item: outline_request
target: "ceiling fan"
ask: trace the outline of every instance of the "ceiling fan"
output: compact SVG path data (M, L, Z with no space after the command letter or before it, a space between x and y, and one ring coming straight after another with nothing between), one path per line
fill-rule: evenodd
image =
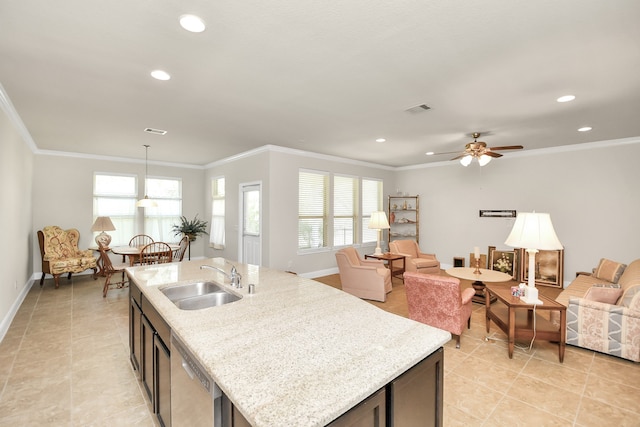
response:
M481 141L477 141L481 134L479 132L475 132L471 135L475 140L466 144L464 151L452 159L450 160L458 160L459 158L461 164L466 167L471 163L474 158L477 159L480 166L484 166L490 162L492 158L497 158L502 157L502 154L494 152L500 150L515 150L525 148L521 145L504 146L494 147L487 147L486 143ZM442 154L451 154L449 153L439 153Z

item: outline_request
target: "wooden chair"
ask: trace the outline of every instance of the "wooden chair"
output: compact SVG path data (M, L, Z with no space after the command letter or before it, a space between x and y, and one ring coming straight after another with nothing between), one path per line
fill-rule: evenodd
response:
M42 276L40 280L40 285L42 288L46 274L51 274L54 278L55 288L59 288L59 276L67 273L70 280L72 273L78 273L92 268L94 280L97 279L97 264L92 250L82 250L78 249L79 233L78 229L72 229L64 230L57 226L47 226L37 232L42 262Z
M143 234L139 234L131 238L129 245L131 247L142 247L146 245L154 242L153 238L147 235ZM125 262L126 258L125 254L123 257L122 261Z
M109 286L113 286L118 289L123 288L128 285L128 279L125 278L125 270L126 265L120 265L116 267L112 263L110 258L107 252L107 248L101 245L100 245L98 249L100 253L101 262L103 266L103 272L106 277L103 289L103 297L106 297L109 287ZM118 282L111 282L111 277L117 273L122 273L122 280Z
M183 259L187 248L189 244L189 240L188 236L184 236L180 241L179 245L179 249L174 252L173 255L173 261L176 262L181 262Z
M139 261L140 265L145 265L167 263L171 262L173 258L172 251L170 247L167 243L163 242L154 242L148 244L144 246L140 253Z

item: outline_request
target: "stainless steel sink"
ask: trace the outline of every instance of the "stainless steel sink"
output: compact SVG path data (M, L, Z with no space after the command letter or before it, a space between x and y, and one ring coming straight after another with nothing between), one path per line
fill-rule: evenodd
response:
M211 307L218 306L239 300L241 297L237 296L237 295L222 291L223 292L216 292L196 297L187 298L180 300L174 302L178 308L185 310L196 310Z
M216 283L207 281L208 282L198 282L184 285L168 286L159 290L172 301L178 308L186 310L194 310L217 306L225 304L239 300L242 297L229 292Z

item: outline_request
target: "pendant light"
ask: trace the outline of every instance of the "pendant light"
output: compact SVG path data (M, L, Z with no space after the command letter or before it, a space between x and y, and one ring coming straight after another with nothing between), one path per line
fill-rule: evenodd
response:
M146 191L146 187L148 171L148 149L150 146L144 143L145 151L145 195L143 199L137 201L136 206L145 208L150 207L157 207L157 203L153 200L148 198Z

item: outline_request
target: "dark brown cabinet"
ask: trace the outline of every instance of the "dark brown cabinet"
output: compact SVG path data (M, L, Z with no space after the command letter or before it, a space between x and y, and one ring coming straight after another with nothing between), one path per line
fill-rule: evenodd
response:
M153 410L161 426L171 426L171 372L170 351L167 345L170 341L170 329L164 320L150 303L145 298L134 283L130 281L130 317L129 321L130 345L130 357L132 365L137 371L140 379L152 405Z
M381 427L386 426L386 389L383 388L334 421L327 426L331 427Z
M443 349L440 348L429 356L349 411L328 425L332 427L425 427L434 426L441 427L443 423Z

